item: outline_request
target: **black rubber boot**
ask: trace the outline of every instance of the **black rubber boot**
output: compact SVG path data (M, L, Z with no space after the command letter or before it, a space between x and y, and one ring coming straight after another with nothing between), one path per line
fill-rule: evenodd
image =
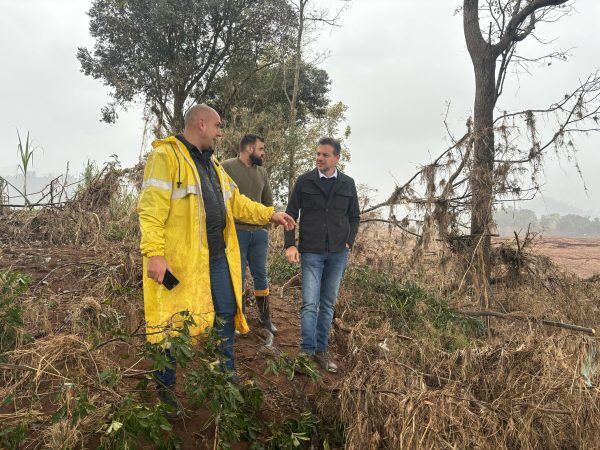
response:
M256 302L259 312L259 322L262 326L264 328L274 334L277 333L277 329L271 320L270 314L269 301L269 296L255 296Z

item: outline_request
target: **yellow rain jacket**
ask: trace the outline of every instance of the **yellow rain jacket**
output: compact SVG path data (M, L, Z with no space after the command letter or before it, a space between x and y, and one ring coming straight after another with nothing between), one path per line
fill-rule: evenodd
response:
M143 279L145 316L149 342L160 343L164 337L162 330L169 325L177 327L180 322L177 313L186 310L192 314L197 325L190 330L191 336L197 336L213 325L215 317L210 285L209 256L206 229L206 220L199 175L187 147L174 137L154 141L146 164L143 183L138 205L141 234L140 250L143 256ZM236 185L213 156L212 162L220 181L226 210L226 227L224 231L225 250L237 304L237 310L234 321L235 328L244 334L249 331L241 306L242 293L240 252L233 218L242 222L260 225L268 223L274 212L273 208L254 202L240 193ZM180 283L171 292L147 276L147 257L163 255Z

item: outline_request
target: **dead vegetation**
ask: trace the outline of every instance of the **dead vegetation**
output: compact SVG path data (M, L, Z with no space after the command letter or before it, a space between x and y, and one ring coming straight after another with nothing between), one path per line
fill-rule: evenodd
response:
M108 163L101 170L96 170L92 167L70 201L54 206L36 209L27 209L17 214L6 209L2 215L2 222L0 226L0 239L6 242L17 241L24 243L35 241L41 241L53 245L68 244L86 247L92 247L111 242L119 242L136 243L139 237L135 208L144 166L139 165L129 169L120 169L117 163Z
M189 412L182 425L169 423L147 384L155 354L144 343L135 203L114 168L107 170L69 205L49 210L5 211L0 225L1 271L30 274L4 283L0 317L15 333L2 337L0 353L0 445L9 448L123 448L133 441L160 448L210 447L224 443L225 436L248 441L247 432L224 421L217 430L208 418L223 415L223 409L191 409L195 400L209 398L221 405L241 394L247 403L226 404L229 412L252 430L257 421L273 421L254 437L266 448L286 448L296 435L300 446L359 449L400 448L594 448L600 415L597 337L545 325L544 320L596 328L599 320L597 280L580 281L535 252L535 236L529 235L494 245L494 267L490 289L493 310L508 316L526 317L520 321L472 317L464 313L479 308L479 298L464 278L470 259L457 249L432 238L426 248L394 224L364 223L341 292L331 347L344 369L342 376L326 378L314 385L293 375L294 356L279 359L259 352L263 342L255 335L235 345L249 349L239 358L243 394L205 370L206 344L195 348L186 373L197 384L177 394ZM274 235L271 275L283 289L286 319L296 327L300 278L297 269L286 264L279 254L278 235ZM200 423L208 427L196 435L187 428L198 429ZM286 351L297 343L280 341ZM254 400L263 406L247 409ZM17 290L19 280L29 287Z
M393 232L384 240L384 232L379 230L380 241L362 255L354 255L356 265L347 274L344 293L337 311L342 320L336 331L336 338L352 369L333 391L322 407L340 412L336 418L345 425L347 449L410 448L590 448L596 446L598 430L594 419L600 412L597 338L583 333L546 326L542 318L596 327L599 319L598 298L600 287L597 283L586 283L563 271L546 258L536 256L533 235L495 246L494 282L492 289L494 307L507 315L527 316L530 320L518 321L491 319L479 329L474 322L464 322L462 311L479 307L468 287L459 288L464 269L464 262L441 247L416 261L400 241L393 249ZM375 231L362 230L361 245L374 242ZM372 266L372 254L379 254L379 265Z
M588 448L595 443L599 427L589 418L598 416L600 404L597 392L597 373L583 375L584 362L596 343L572 336L558 336L544 337L529 335L477 347L446 353L422 341L391 350L386 359L379 359L374 362L360 361L340 386L340 419L347 424L347 449L395 448L555 448Z

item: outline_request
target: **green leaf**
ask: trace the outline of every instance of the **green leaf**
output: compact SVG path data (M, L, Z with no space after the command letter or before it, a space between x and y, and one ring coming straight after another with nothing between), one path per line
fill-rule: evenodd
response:
M105 433L107 435L117 431L121 429L123 425L122 423L117 421L113 421L110 425Z

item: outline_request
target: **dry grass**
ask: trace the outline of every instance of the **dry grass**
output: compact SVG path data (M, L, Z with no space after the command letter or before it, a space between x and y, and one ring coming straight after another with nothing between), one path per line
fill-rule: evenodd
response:
M60 449L73 448L98 426L99 421L108 413L111 403L119 399L119 394L99 385L100 373L114 364L100 352L92 350L91 345L75 335L51 335L19 348L5 355L8 363L0 363L0 378L2 382L0 389L0 398L11 400L2 409L8 411L0 417L5 428L24 423L35 424L41 429L41 433L29 436L29 446ZM88 401L95 409L81 420L72 418L82 392L89 392ZM65 405L64 418L51 423L47 410L53 411L56 403Z
M378 283L373 291L347 283L336 311L342 317L345 331L335 330L340 353L347 355L346 366L353 368L333 389L334 394L321 403L322 411L337 411L336 419L346 428L346 449L449 448L479 448L538 449L595 448L600 431L599 346L597 338L546 327L536 323L518 323L493 320L485 336L465 335L456 342L463 344L448 350L443 336L431 327L431 322L421 325L404 324L389 308ZM494 309L505 312L523 312L536 317L596 326L600 317L598 306L600 283L585 283L559 269L551 261L507 242L496 251L495 282L491 287ZM468 288L458 289L465 263L442 250L416 259L402 241L387 239L387 230L371 231L371 235L363 235L367 240L367 251L353 256L356 263L371 264L401 284L410 281L449 301L451 306L478 308L476 298ZM415 308L426 317L428 310Z
M0 238L5 241L19 241L23 243L42 241L52 245L61 244L68 244L93 247L112 241L123 241L136 242L140 239L135 208L137 196L134 191L139 188L143 167L139 165L130 169L121 170L109 163L85 185L79 189L72 200L64 206L14 212L10 210L4 211L0 227Z
M582 376L583 363L595 347L595 341L567 334L545 337L529 334L506 341L480 347L464 349L450 354L442 352L423 341L416 342L388 356L387 360L357 361L354 370L339 384L340 418L347 427L347 449L405 448L592 448L599 430L600 399L597 387L598 373Z
M2 373L4 383L0 390L0 397L5 398L25 387L35 394L42 394L41 389L51 386L59 386L69 382L97 380L100 372L111 365L110 361L100 354L92 355L90 344L82 340L79 336L67 334L58 334L39 339L30 344L23 346L5 355L12 363L1 366L8 370ZM21 399L28 401L27 397Z

